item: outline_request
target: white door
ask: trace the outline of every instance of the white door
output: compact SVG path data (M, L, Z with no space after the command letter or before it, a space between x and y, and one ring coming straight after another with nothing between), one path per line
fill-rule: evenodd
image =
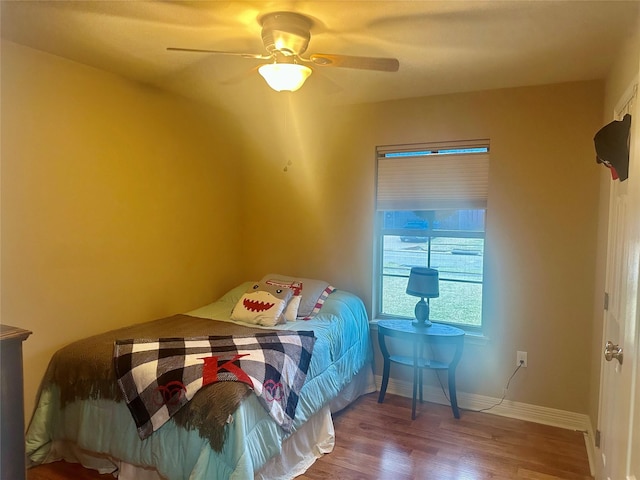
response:
M606 356L603 349L599 420L600 440L600 449L603 471L598 473L598 478L604 480L640 480L640 441L638 431L640 427L640 397L640 383L638 327L639 319L640 217L640 103L637 98L637 80L628 91L616 116L620 118L627 112L632 113L629 179L612 181L610 198L606 290L608 297L608 306L605 312L603 333L605 342L610 342L610 355ZM621 355L614 355L621 348Z

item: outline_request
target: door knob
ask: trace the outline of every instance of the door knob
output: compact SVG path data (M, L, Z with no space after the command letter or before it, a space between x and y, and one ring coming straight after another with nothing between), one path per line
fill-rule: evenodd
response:
M614 358L618 360L621 365L623 362L623 348L619 346L614 344L610 341L607 341L604 352L605 360L610 361Z

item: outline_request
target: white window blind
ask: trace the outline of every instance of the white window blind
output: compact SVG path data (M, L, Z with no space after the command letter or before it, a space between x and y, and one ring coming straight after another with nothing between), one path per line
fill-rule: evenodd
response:
M428 144L397 145L377 147L377 178L376 207L378 211L394 210L486 209L488 190L489 164L489 142L485 140L475 141Z

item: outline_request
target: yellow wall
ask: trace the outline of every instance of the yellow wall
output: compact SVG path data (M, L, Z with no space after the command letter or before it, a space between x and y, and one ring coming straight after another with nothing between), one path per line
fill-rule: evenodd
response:
M598 204L599 170L594 158L593 137L602 120L603 83L586 82L451 95L331 109L303 99L298 105L294 97L264 113L278 119L288 110L288 124L297 128L288 138L279 130L281 123L258 119L253 128L262 130L262 137L286 140L256 144L245 177L245 202L256 207L246 210L244 225L253 225L260 234L244 251L250 276L276 269L330 280L336 287L355 291L371 305L371 282L375 145L487 138L492 142L486 253L485 319L488 344L467 346L459 371L459 391L498 397L515 366L516 350L528 351L529 366L512 382L509 399L587 414L588 408L592 306L593 302ZM294 159L292 167L283 173L282 164L287 157Z
M213 111L172 96L63 59L5 42L2 46L2 322L34 332L24 345L25 392L26 414L29 418L37 386L52 353L64 344L81 337L115 327L186 311L209 302L242 280L239 265L238 155L242 152L230 139L237 137Z

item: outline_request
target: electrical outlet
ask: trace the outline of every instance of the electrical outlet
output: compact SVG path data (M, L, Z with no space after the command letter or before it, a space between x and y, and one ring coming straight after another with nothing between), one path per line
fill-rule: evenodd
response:
M519 351L517 351L517 360L516 365L519 366L522 364L523 368L528 366L527 357L527 352Z

